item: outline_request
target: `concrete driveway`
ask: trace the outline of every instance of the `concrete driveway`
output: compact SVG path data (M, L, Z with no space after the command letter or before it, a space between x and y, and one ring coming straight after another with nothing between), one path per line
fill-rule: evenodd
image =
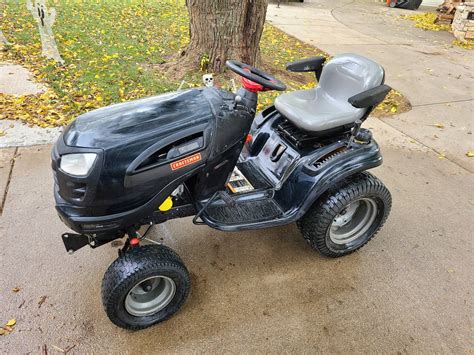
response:
M468 160L440 159L436 148L425 143L422 138L428 128L423 123L412 133L404 133L401 115L388 122L372 118L364 125L372 129L383 150L385 161L383 166L373 171L392 191L394 203L392 213L386 225L376 238L358 252L340 259L327 259L310 250L293 225L261 231L229 234L192 224L191 219L177 220L154 227L152 237L174 248L182 257L192 274L192 290L187 303L177 315L165 323L140 332L131 332L116 328L107 319L100 303L100 284L103 273L116 256L117 249L108 244L95 250L84 249L71 256L64 251L59 235L66 230L54 212L49 154L50 146L0 150L0 189L4 191L0 227L3 243L0 253L0 324L14 317L18 322L11 334L0 337L0 353L40 353L45 346L51 354L70 347L76 353L315 353L467 353L473 348L472 324L474 197L472 188L474 181ZM456 121L460 111L457 106L446 111L446 119ZM404 91L392 80L394 70L389 63L384 63L392 85ZM285 8L285 15L298 10L300 5ZM472 85L468 75L459 79L465 85ZM423 100L424 91L419 99L421 111ZM455 68L465 74L461 64ZM436 105L425 105L436 111ZM453 157L456 149L450 148Z

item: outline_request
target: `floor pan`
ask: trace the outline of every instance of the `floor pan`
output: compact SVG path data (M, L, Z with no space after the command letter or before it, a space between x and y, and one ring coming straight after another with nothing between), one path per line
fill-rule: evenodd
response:
M239 202L232 206L230 205L222 204L210 206L206 209L205 214L207 218L212 220L217 223L222 224L234 224L251 223L275 218L282 215L282 211L276 202L272 198L244 201Z

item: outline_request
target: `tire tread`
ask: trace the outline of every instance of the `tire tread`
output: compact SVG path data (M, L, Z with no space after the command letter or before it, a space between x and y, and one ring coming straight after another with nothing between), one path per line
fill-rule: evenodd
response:
M134 330L142 329L148 327L153 324L142 325L138 322L135 324L126 323L117 315L115 309L116 295L127 292L129 282L123 282L126 280L138 281L141 275L151 270L166 268L175 269L179 273L185 277L184 283L188 286L182 299L177 308L185 301L189 293L190 276L187 270L178 254L170 248L163 245L146 245L133 248L116 259L109 267L103 277L101 289L103 306L111 321L118 326L124 328ZM172 316L176 312L172 312L165 317L154 323L162 322Z
M367 172L361 172L346 179L323 195L297 223L297 225L306 241L312 248L329 257L340 257L356 251L365 245L377 234L384 224L390 212L391 206L391 196L389 191L380 180L373 175ZM379 225L366 242L357 247L346 252L338 253L329 249L326 242L326 232L334 217L348 202L368 193L374 193L380 196L383 201L385 206L384 213Z

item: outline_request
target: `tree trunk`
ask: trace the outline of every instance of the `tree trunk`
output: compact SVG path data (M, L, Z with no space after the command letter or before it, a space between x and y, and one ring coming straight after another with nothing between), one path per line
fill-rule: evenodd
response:
M11 44L4 35L2 31L0 29L0 45L4 45ZM3 14L4 6L5 6L4 2L0 0L0 23L3 19Z
M220 73L224 69L226 60L231 59L239 60L254 66L259 58L259 45L265 20L268 0L187 0L190 22L190 42L183 59L195 65L203 60L208 72Z

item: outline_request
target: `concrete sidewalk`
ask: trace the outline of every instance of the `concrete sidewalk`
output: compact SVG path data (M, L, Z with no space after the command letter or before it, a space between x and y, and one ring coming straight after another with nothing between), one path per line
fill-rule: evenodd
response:
M401 18L401 14L412 14L413 11L387 8L384 4L366 0L337 0L333 1L317 0L307 0L304 4L292 3L281 5L280 9L273 4L269 5L267 19L282 30L333 55L350 52L364 55L380 63L386 70L386 82L404 94L413 105L413 111L387 118L382 118L384 122L409 136L468 170L474 173L474 159L466 157L466 152L474 150L473 126L474 116L474 56L472 51L465 50L451 45L454 38L451 33L427 31L415 28L412 22ZM444 125L443 129L437 128L435 124Z
M62 130L62 127L57 127L44 129L36 126L30 126L18 120L12 120L0 119L0 148L35 145L46 144L50 144L56 140ZM38 94L46 90L45 86L35 81L33 75L24 67L20 65L9 63L4 63L0 62L0 93L10 95L31 95Z

